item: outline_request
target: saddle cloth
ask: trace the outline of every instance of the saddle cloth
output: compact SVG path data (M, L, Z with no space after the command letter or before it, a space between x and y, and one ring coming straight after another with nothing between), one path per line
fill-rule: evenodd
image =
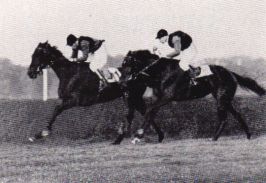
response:
M147 87L146 88L146 89L142 97L145 98L150 98L154 96L153 93L153 88Z
M211 70L210 69L209 65L201 65L200 67L201 71L199 75L195 77L198 78L211 75L212 74L213 74Z
M211 75L212 74L213 74L211 70L210 69L209 65L204 65L200 66L201 71L200 74L195 78L198 78ZM154 96L153 89L154 88L146 87L146 89L142 97L145 98L150 98Z
M115 82L119 82L121 76L121 72L116 68L112 67L110 67L107 69L110 75L110 76L111 77L106 80L110 83Z

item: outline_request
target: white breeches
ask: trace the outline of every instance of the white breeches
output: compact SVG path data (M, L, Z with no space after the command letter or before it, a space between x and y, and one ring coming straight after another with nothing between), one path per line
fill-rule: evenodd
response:
M90 61L90 68L93 72L97 72L97 69L102 69L102 67L104 67L107 62L107 55L105 47L105 43L102 43L102 45L94 54L89 56L88 60Z
M191 65L195 67L199 66L198 65L196 62L196 59L197 51L194 44L192 43L189 48L188 48L183 51L181 51L180 55L179 55L173 59L177 59L180 60L180 65L179 63L180 67L184 70L188 70L189 69L189 65Z
M188 48L183 51L181 51L180 55L179 55L173 58L180 60L180 66L183 70L187 70L189 69L189 65L191 65L195 67L199 65L194 61L196 60L197 50L194 44L192 43L189 48ZM161 57L166 57L166 55L174 51L174 49L170 47L169 46L166 42L165 44L157 44L156 47L158 48L156 52L154 53Z

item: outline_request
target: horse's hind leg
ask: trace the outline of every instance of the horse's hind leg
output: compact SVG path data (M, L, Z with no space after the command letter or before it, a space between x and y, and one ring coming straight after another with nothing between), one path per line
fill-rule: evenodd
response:
M213 138L214 141L217 141L221 134L227 122L226 120L227 116L227 111L225 109L224 110L222 106L219 106L218 109L218 116L219 124L215 132L215 134Z
M249 130L249 128L247 124L243 118L242 117L240 113L235 110L232 104L230 105L229 106L229 110L236 120L238 120L238 122L239 122L241 126L244 130L246 134L248 139L250 139L251 135L251 134Z
M228 109L231 102L231 100L228 94L226 94L226 90L222 88L221 89L217 91L217 93L213 96L216 98L218 107L217 112L218 110L218 116L219 124L215 132L215 134L213 138L214 141L218 140L218 139L222 132L227 122L226 119L227 119Z
M151 124L154 128L158 135L158 141L161 142L162 142L164 138L164 134L161 130L161 128L159 128L159 126L155 123L154 118L155 118L158 111L158 108L157 111L154 111L154 115L150 118L150 122Z

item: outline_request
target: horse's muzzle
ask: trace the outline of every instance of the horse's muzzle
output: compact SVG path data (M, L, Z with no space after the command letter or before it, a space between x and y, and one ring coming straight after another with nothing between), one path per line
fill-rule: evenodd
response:
M40 72L32 68L30 68L27 73L30 78L32 79L36 79L38 74L40 74Z

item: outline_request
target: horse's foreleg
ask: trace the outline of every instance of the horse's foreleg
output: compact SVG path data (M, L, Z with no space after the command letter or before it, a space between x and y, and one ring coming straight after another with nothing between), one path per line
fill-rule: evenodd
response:
M153 126L158 135L158 141L161 142L163 141L164 137L164 133L162 132L160 127L155 123L154 118L155 118L157 113L159 109L157 109L157 110L152 113L154 113L150 120L151 125Z
M119 127L118 134L119 134L115 141L115 142L111 143L115 145L122 143L121 142L127 134L130 136L131 136L131 125L134 118L134 114L136 109L140 114L144 116L146 111L146 106L144 101L142 98L142 96L139 97L132 97L128 98L128 113L126 118L128 124L126 125L125 121L122 122Z
M70 100L72 101L64 101L60 104L55 107L52 117L48 124L47 129L43 130L35 135L34 137L29 138L30 141L34 141L36 139L40 139L48 136L52 130L52 125L53 125L55 121L57 116L60 115L63 111L73 107L74 105L75 107L75 103L74 100Z
M135 109L132 107L133 108L129 108L128 113L126 117L127 121L127 130L126 128L127 132L127 136L129 136L130 138L131 134L131 128L132 122L134 118Z
M146 121L147 119L148 123L147 122L143 124L142 129L140 129L138 130L136 135L134 136L138 138L143 138L144 134L147 130L150 125L152 125L157 133L158 135L158 141L161 142L164 138L164 133L162 132L160 127L156 124L154 119L155 119L157 112L158 114L159 108L156 108L151 111L150 112L149 117L144 121ZM142 131L142 135L141 133Z
M138 141L140 141L140 138L143 138L145 133L150 125L153 125L154 128L158 134L159 138L158 137L159 142L162 142L164 135L160 128L157 126L154 120L158 111L159 111L160 107L170 102L173 99L167 98L160 98L149 107L146 112L145 117L144 124L143 122L142 128L139 129L135 135L135 137L133 141L131 142L134 144Z
M133 140L132 141L133 144L137 144L135 143L140 142L140 139L143 138L145 133L149 127L151 123L150 124L150 120L152 117L152 111L147 111L145 115L144 123L142 125L140 129L138 129Z
M125 137L126 133L125 126L126 126L125 121L122 121L120 124L118 131L118 136L114 142L113 141L112 145L119 145Z
M226 120L227 116L227 111L226 106L222 105L218 106L218 116L219 124L216 130L215 134L213 138L214 141L217 141L225 126L227 122Z
M45 137L49 135L51 130L52 130L52 126L55 121L56 117L61 113L62 113L63 109L63 104L60 104L56 106L53 113L52 117L48 124L47 129L43 130L35 135L34 137L30 137L29 140L33 142L36 139L40 139Z
M131 133L131 127L132 121L134 117L134 113L135 111L134 107L130 107L128 111L128 113L126 117L127 120L126 120L128 124L126 129L126 122L124 121L121 122L118 130L118 134L119 134L115 141L111 144L116 145L117 145L121 143L124 138L125 138L126 134Z

